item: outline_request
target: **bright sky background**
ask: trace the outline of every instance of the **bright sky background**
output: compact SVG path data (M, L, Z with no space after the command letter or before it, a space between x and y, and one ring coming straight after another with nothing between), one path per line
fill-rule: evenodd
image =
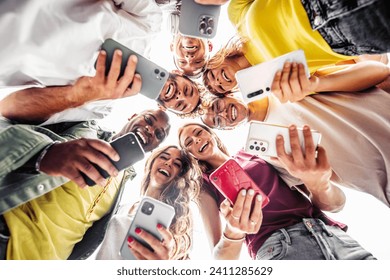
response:
M346 206L342 212L335 214L329 214L330 217L346 224L349 226L348 234L354 238L366 249L379 259L383 259L390 260L390 209L371 196L349 189L343 188L347 198ZM104 121L115 129L120 129L125 123L127 118L133 114L149 108L155 108L155 102L140 95L117 102L119 109ZM171 36L163 27L163 31L153 46L152 53L152 60L168 70L175 70L169 47ZM211 259L209 248L206 237L203 233L202 223L199 218L196 206L193 209L195 220L195 227L194 246L192 254L192 259L202 260ZM230 131L217 131L217 134L222 138L230 153L234 155L244 144L247 126L242 126ZM214 48L213 52L217 51L235 32L227 18L226 9L226 4L222 9L217 35L213 40ZM144 161L135 164L138 175L136 179L129 184L127 190L124 195L124 201L127 203L137 200L139 196L139 188L143 173ZM182 124L189 121L198 121L189 119L181 119L170 113L172 129L168 138L162 145L177 144L177 128ZM243 247L242 258L247 259L249 258L244 245Z

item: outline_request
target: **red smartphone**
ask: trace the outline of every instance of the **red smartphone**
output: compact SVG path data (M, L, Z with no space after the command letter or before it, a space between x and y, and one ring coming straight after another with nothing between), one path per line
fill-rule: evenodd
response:
M262 208L266 206L269 202L268 196L264 193L261 190L255 182L251 178L241 166L233 159L229 159L223 164L210 174L209 178L212 184L233 204L235 202L239 192L243 189L248 189L250 188L254 190L256 194L260 194L262 197Z

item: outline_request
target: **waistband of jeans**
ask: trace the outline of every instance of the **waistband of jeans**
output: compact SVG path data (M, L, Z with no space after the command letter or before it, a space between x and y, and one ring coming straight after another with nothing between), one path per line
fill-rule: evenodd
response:
M325 231L327 234L331 235L327 226L321 219L313 218L303 218L301 222L298 223L288 227L282 229L287 233L297 231L321 232Z

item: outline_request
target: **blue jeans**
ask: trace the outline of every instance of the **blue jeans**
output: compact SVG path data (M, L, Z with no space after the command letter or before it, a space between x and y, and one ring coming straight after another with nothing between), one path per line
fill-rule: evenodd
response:
M302 3L308 15L313 30L317 30L329 45L333 51L342 54L349 55L370 54L390 52L390 9L388 0L301 0Z
M353 239L337 226L327 226L321 220L308 218L292 226L278 230L269 237L257 252L256 259L263 260L375 260L376 258L362 247L358 242Z

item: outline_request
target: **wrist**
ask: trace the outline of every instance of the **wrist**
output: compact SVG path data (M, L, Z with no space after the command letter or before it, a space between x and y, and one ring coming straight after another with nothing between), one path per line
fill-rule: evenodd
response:
M46 155L49 149L55 144L60 143L59 141L55 141L49 144L42 150L37 158L36 162L35 163L35 169L37 172L41 172L40 167L41 169L41 164L43 159Z
M245 240L246 234L242 232L237 232L233 231L228 228L225 228L224 233L223 231L222 237L223 239L232 242L241 242Z

